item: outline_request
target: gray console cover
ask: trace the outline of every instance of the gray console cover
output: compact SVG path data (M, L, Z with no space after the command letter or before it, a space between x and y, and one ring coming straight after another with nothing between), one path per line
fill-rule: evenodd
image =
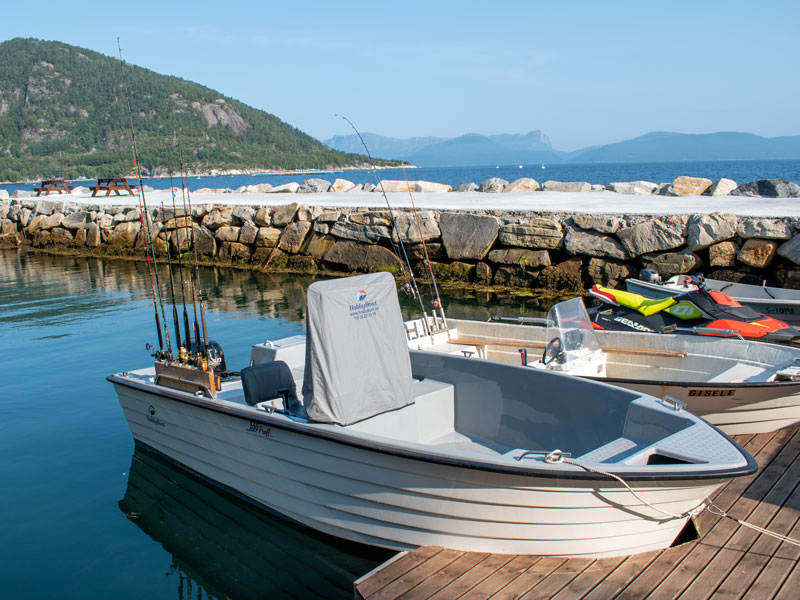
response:
M307 316L306 365L302 393L309 420L347 425L413 403L413 385L409 353L394 278L387 272L312 283L307 290Z

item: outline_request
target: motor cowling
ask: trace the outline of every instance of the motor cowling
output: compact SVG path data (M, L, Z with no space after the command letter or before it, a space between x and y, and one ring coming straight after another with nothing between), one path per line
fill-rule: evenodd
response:
M639 280L650 283L661 283L662 281L660 274L656 270L650 269L642 269L639 273Z

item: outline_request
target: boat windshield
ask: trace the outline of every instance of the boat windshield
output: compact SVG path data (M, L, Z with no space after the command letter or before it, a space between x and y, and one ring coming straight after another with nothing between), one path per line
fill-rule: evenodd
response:
M550 308L547 315L547 348L556 353L564 352L563 360L570 361L600 349L600 344L594 332L582 298L578 297L561 302Z

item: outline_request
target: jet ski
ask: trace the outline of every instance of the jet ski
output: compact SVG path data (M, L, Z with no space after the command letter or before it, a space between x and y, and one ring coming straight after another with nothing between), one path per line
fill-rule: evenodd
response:
M708 289L700 280L697 289L666 298L652 299L630 292L595 285L589 290L592 295L602 301L602 305L589 311L595 329L665 333L688 333L745 338L800 346L800 331L777 319L758 313L722 292Z

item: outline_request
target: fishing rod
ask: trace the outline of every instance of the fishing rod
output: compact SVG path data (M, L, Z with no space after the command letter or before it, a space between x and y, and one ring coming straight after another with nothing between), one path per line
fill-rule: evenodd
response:
M176 348L178 358L181 358L183 354L183 350L181 340L180 324L175 299L174 281L173 276L171 258L171 250L169 240L166 240L167 250L167 263L168 269L170 290L173 310L173 319L176 335ZM162 219L165 212L163 199L162 195L161 202L161 209Z
M185 338L186 343L185 348L186 354L190 353L191 349L191 337L188 313L186 307L185 282L182 264L182 256L180 240L177 225L178 221L176 219L176 227L175 234L177 237L176 245L178 257L178 264L180 283L182 298L183 315ZM173 215L177 216L177 211L175 201L175 191L173 179L173 172L171 166L169 171L170 179L170 184L172 199ZM186 211L184 206L183 222L186 223Z
M155 252L149 242L150 232L150 224L142 178L137 157L137 152L135 131L125 68L126 64L122 57L120 41L118 36L118 48L122 69L123 82L125 86L127 107L132 138L132 150L134 170L138 186L138 196L143 235L154 305L154 311L159 342L159 352L155 357L159 359L167 358L169 360L172 356L171 344L162 299ZM158 305L160 305L164 331L167 345L167 352L165 356L158 311ZM150 263L151 254L153 263L152 268ZM155 299L158 294L158 301Z
M200 279L199 264L194 232L194 227L191 227L191 245L193 250L195 261L195 268L194 273L196 281L195 296L199 305L202 327L202 336L199 343L207 365L209 358L207 343L207 329L205 312L200 284ZM179 136L179 148L182 172L185 179L185 184L183 187L188 205L189 215L192 211L190 193L188 182L188 173L186 169L182 140L182 135ZM199 336L199 329L197 325L197 319L195 314L195 322L196 332Z
M424 319L424 324L427 334L431 335L429 319L410 264L406 251L405 246L400 235L394 216L394 211L392 208L382 182L377 173L372 156L363 138L353 123L346 117L340 114L336 114L347 122L355 132L364 147L374 174L386 203L388 208L393 232L396 236L407 268L407 275L403 290L410 295L415 296L420 306ZM390 234L390 242L396 254L400 254L398 247L394 242L394 238Z
M434 319L436 319L436 310L438 309L440 313L444 330L448 327L445 314L436 282L432 266L430 261L426 243L423 235L420 221L411 190L410 185L405 167L403 167L403 171L407 187L421 242L426 263L434 292L434 299L432 304ZM436 324L438 329L438 323L434 323Z
M189 274L189 280L192 294L192 298L194 321L194 336L195 340L193 358L199 355L201 344L199 322L198 324L197 296L194 277L191 266L187 266ZM182 136L181 134L179 145L179 156L181 171L181 190L184 215L189 214L186 202L186 190L188 183L184 177L184 163L182 147ZM184 232L185 241L189 242L192 237L191 233L186 230L191 224L184 218ZM193 223L191 223L192 228L193 230Z

